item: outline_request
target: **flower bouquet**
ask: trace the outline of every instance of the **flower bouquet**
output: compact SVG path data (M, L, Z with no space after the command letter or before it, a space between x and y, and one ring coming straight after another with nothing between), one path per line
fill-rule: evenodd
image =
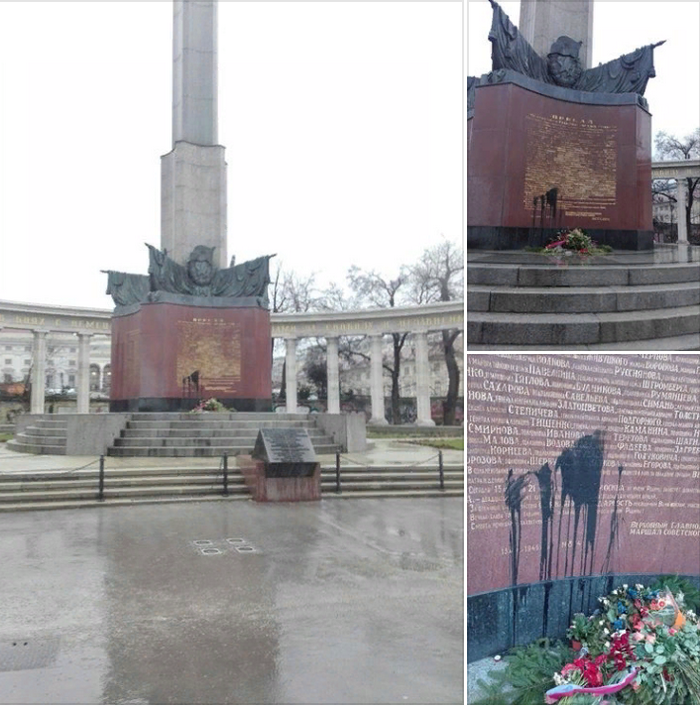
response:
M590 237L584 229L577 228L570 230L568 229L560 230L554 238L540 251L549 255L560 255L571 256L575 254L581 256L596 255L608 253L612 252L612 248L606 245L600 246L593 240Z
M577 658L554 675L555 686L545 693L546 703L587 703L592 704L616 702L626 704L700 704L700 621L693 611L685 608L682 593L673 594L668 590L651 590L641 585L624 585L605 597L598 598L602 607L587 619L588 628L583 627L580 617L575 617L570 632L586 637Z
M200 400L199 404L189 412L191 413L214 412L230 412L231 409L228 408L215 398L211 398L207 400Z

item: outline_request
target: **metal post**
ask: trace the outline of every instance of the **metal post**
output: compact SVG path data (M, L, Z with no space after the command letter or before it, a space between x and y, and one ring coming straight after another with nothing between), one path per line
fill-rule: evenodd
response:
M223 455L223 496L229 496L228 485L228 453L224 452Z
M99 476L98 497L97 497L99 501L104 501L104 455L101 455L99 459Z
M444 480L443 457L443 453L441 448L438 453L439 463L439 469L440 489L444 490Z
M340 469L340 452L336 450L336 493L341 493Z

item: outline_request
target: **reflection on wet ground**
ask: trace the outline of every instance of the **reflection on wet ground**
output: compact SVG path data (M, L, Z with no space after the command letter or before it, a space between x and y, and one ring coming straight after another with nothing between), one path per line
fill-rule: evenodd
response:
M686 244L655 244L652 251L616 251L612 254L596 256L585 256L581 257L573 254L569 256L554 256L520 250L506 251L488 251L480 250L467 252L467 262L477 264L533 265L559 267L563 265L574 267L584 267L593 265L624 266L632 266L700 262L700 246L694 246Z
M0 517L0 560L3 570L3 610L0 622L0 694L7 703L285 704L290 703L463 703L463 502L461 498L386 499L324 500L319 503L257 505L251 502L175 504L7 514ZM6 655L18 637L34 644L34 661L17 654L9 664ZM243 540L255 552L239 552ZM218 553L202 553L203 548L218 548Z

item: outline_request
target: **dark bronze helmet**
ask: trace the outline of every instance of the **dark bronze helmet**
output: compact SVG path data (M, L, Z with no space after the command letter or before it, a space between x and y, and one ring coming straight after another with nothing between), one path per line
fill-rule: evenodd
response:
M552 45L550 52L547 56L547 69L550 76L555 83L560 86L569 87L573 86L579 79L583 71L579 57L579 52L582 42L578 42L567 36L560 36Z
M214 248L198 245L192 252L188 260L187 267L187 272L192 281L199 286L209 285L214 277L213 254Z

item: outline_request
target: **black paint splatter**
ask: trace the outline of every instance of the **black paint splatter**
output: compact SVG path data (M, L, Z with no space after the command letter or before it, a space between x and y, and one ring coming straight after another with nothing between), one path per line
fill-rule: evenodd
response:
M519 569L521 534L521 508L528 476L532 474L537 478L540 492L541 524L541 541L539 571L540 582L553 578L552 568L554 560L554 523L556 514L557 472L561 474L560 495L555 574L559 578L561 549L565 547L563 576L592 574L597 532L602 470L604 462L604 431L597 430L593 434L580 437L573 446L564 449L555 461L554 473L547 462L539 470L515 476L511 468L506 479L505 502L511 514L510 542L511 560L511 583L516 586ZM615 497L606 556L602 572L608 572L614 548L618 542L619 520L618 504L623 466L618 466L618 489ZM566 540L562 539L563 522L566 515ZM581 526L583 531L581 540L578 533ZM578 569L576 566L578 551Z
M525 487L527 484L527 474L522 475L515 477L511 468L507 477L505 493L505 502L510 511L511 519L510 539L511 561L511 585L517 585L517 578L519 565L521 530L521 505L525 495Z

